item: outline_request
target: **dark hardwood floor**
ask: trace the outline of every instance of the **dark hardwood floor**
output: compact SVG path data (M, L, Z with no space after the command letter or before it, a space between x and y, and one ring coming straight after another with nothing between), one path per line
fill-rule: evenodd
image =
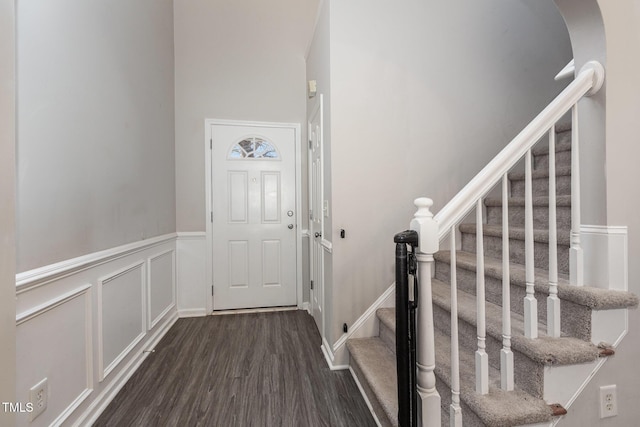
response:
M321 339L313 320L305 311L285 311L271 313L237 314L179 319L102 414L93 426L243 426L290 426L294 427L337 426L373 427L376 425L349 371L330 371L320 350Z

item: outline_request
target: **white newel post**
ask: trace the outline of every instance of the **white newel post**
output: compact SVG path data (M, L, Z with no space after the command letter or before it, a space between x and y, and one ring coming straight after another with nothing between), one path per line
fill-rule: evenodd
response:
M418 263L419 291L417 329L417 387L420 400L420 415L423 427L439 427L441 423L440 397L436 389L434 329L432 297L432 286L431 282L434 263L433 255L439 249L438 226L429 208L433 205L433 200L426 198L419 198L414 201L414 205L418 208L410 225L411 229L417 231L419 236L418 245L416 256Z

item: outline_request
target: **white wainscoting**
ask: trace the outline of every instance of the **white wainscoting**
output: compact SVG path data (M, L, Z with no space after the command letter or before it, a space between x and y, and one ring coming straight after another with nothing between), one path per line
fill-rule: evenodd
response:
M144 350L152 349L178 318L176 304L177 289L176 260L177 234L174 233L87 255L16 275L17 373L17 400L26 404L29 398L29 389L44 378L48 380L49 397L47 409L30 424L27 413L16 416L16 425L35 427L54 425L90 425L104 409L149 354Z
M584 285L614 290L628 290L628 245L627 226L605 226L581 225L581 240L584 253Z

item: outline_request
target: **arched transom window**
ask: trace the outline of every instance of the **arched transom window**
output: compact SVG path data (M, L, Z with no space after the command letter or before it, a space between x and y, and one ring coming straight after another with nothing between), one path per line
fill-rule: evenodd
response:
M230 159L279 159L279 153L273 144L259 137L250 137L242 140L233 146L228 157Z

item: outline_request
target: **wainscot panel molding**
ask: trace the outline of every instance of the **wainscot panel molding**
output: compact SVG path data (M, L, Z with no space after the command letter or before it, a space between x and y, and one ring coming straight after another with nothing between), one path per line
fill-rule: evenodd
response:
M148 311L148 329L150 330L171 310L176 307L176 252L173 248L155 256L149 259L147 268L149 272L148 279L149 283L147 288L148 292L147 298L148 302L147 313Z
M98 351L99 381L101 382L135 347L144 337L146 333L145 314L145 278L146 274L145 261L143 260L98 280Z
M16 293L17 397L20 402L28 401L29 389L46 377L48 383L49 401L46 410L30 423L28 414L17 414L16 426L74 425L81 426L90 425L100 414L178 318L177 303L180 285L177 274L177 232L60 262L16 275Z
M30 425L60 425L92 394L93 384L92 308L91 285L86 284L21 313L16 316L17 385L16 383L18 401L28 401L28 390L46 377L48 384L49 395L48 408ZM29 425L29 414L17 414L16 425ZM51 357L56 351L60 352L60 357Z

